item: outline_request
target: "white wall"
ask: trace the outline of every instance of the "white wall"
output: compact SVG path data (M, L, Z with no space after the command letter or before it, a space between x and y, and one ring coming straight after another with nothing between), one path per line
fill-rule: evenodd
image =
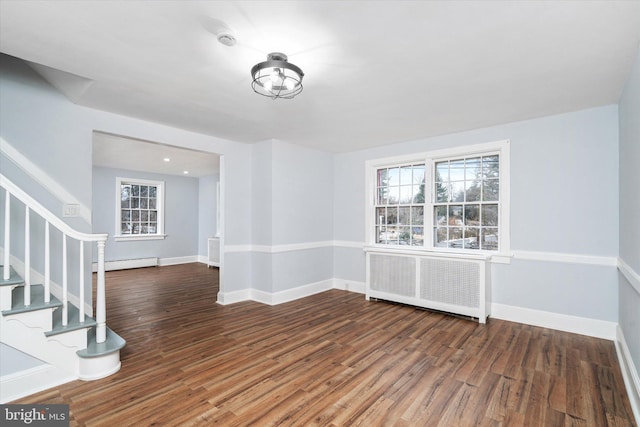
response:
M334 166L334 240L348 242L335 251L334 267L336 278L364 282L364 253L356 244L364 244L365 190L365 160L508 139L511 141L511 249L519 256L508 265L493 264L492 298L494 303L617 322L617 307L615 258L618 251L618 153L617 106L608 106L510 124L337 155ZM544 262L531 259L539 252L566 254L557 262ZM574 255L597 256L595 265L576 264Z
M640 372L640 50L639 50L629 79L622 94L619 105L620 153L619 161L620 201L619 255L623 273L619 277L619 325L624 334L635 368L635 372Z
M199 236L199 182L198 178L168 175L100 167L93 167L93 233L108 233L109 237L105 249L105 261L113 261L152 257L169 258L191 257L197 260ZM161 240L127 241L115 241L116 189L116 177L160 181L165 182L164 217L164 230L166 237Z

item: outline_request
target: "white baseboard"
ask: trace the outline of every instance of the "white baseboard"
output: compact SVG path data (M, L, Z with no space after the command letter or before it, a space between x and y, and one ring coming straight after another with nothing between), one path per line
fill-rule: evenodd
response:
M282 291L271 293L256 290L252 290L252 300L270 305L276 305L288 302L309 296L329 290L333 288L333 279L329 279L322 281L313 283Z
M574 333L611 340L615 340L617 323L615 322L587 318L538 310L530 309L521 307L492 303L490 317L520 323Z
M192 256L175 257L169 258L158 258L158 265L161 266L177 265L182 264L199 262L197 254Z
M157 257L150 257L148 258L144 258L124 260L108 261L105 262L105 271L112 271L119 270L140 268L153 266L157 266L159 262ZM94 272L98 271L97 270L97 263L94 263Z
M230 292L218 292L217 303L224 305L245 301L253 301L269 305L276 305L292 301L319 293L332 289L334 281L332 278L327 280L309 284L286 290L273 293L255 289L247 289Z
M640 377L634 364L628 347L622 330L618 324L617 331L617 337L615 342L618 358L631 407L637 424L640 425Z
M195 255L191 256L162 258L153 257L127 260L107 261L105 263L105 271L109 271L129 269L156 266L165 266L199 262L206 264L206 257ZM92 263L92 271L97 272L97 263Z
M0 404L4 404L41 391L78 379L76 377L50 365L42 365L23 371L7 375L0 377Z
M252 289L243 289L243 290L228 292L219 292L217 296L217 303L223 305L227 305L245 301L251 301L251 295Z
M333 288L361 294L366 294L366 286L365 282L363 282L341 279L333 279L334 283Z

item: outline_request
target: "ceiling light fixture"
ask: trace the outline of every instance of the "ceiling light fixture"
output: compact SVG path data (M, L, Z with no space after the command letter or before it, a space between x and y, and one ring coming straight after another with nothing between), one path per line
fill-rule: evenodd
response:
M302 81L304 74L300 68L295 65L288 62L288 57L282 53L274 52L267 55L267 61L256 64L251 70L252 82L252 87L255 93L274 99L282 98L291 99L303 91Z

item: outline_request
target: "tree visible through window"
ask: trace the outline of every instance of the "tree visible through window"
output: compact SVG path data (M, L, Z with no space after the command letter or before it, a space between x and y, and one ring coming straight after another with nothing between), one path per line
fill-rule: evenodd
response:
M376 214L376 243L404 245L422 246L424 242L424 207L425 163L419 163L393 167L377 169L377 199L375 208Z
M118 190L119 216L117 219L117 233L120 237L135 236L148 236L161 235L163 232L162 221L162 201L164 189L164 182L148 181L118 178Z
M505 140L469 146L449 148L400 157L367 161L369 202L366 222L370 231L366 241L379 246L395 246L405 249L421 249L430 251L461 252L493 252L497 257L508 253L510 245L509 226L509 141Z
M500 169L499 154L461 158L435 162L435 166L433 218L434 246L441 247L488 250L498 250L499 222L499 185Z

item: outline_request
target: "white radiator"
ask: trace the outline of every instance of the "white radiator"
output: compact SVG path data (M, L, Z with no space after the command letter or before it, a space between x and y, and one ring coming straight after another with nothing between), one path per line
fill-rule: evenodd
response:
M366 297L392 301L478 318L480 323L485 323L490 313L490 269L485 256L462 256L455 254L413 254L408 251L395 253L384 250L367 250L366 259L367 266L366 289Z
M210 237L208 239L208 252L207 265L211 266L220 267L220 238Z

